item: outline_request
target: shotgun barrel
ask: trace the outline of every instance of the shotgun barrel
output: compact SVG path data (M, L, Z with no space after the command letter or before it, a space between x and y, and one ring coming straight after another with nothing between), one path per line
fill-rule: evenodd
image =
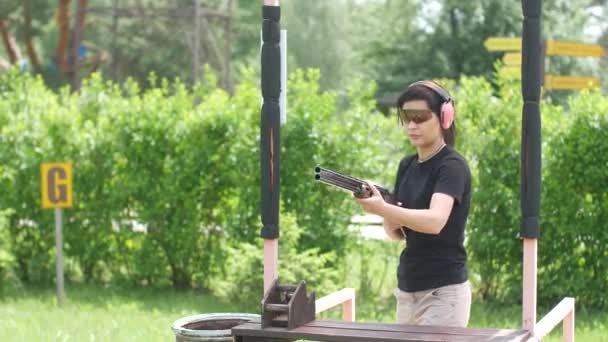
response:
M356 198L367 198L373 195L372 189L368 186L366 182L356 178L339 173L335 171L317 166L315 169L315 178L316 180L339 188L353 193ZM385 188L376 184L375 186L386 202L392 204L396 203L394 196Z

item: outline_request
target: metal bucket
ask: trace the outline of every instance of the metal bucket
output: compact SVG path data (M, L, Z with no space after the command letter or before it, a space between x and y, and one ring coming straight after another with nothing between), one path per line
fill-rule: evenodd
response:
M190 316L179 319L173 323L172 328L176 336L176 342L196 342L203 341L224 342L233 341L231 330L235 326L249 322L261 322L260 315L256 314L232 313L217 313L215 314L205 314Z

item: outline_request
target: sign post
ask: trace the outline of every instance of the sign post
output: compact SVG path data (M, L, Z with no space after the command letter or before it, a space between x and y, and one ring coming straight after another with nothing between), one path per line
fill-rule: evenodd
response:
M65 298L63 260L63 247L62 225L63 217L62 208L68 208L72 207L73 198L72 191L72 168L71 163L43 163L41 166L41 181L42 207L45 209L53 208L55 219L55 236L56 258L56 277L57 297L59 306L62 306Z
M566 76L550 75L544 75L544 63L545 56L557 56L590 57L599 58L605 56L605 50L601 45L559 41L551 39L546 39L541 45L540 57L541 63L541 82L545 90L563 90L574 89L597 88L600 86L600 79L593 77ZM522 57L522 39L519 37L489 37L484 41L484 45L488 51L497 51L506 52L502 59L504 63L503 74L513 77L521 77Z

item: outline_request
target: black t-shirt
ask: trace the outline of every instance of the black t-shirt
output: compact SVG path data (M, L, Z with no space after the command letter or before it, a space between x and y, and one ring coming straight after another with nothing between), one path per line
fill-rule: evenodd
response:
M449 195L455 199L452 210L446 224L438 235L420 233L403 226L407 238L406 247L401 254L398 269L398 286L401 290L409 292L425 290L464 282L468 279L466 263L467 256L464 247L464 233L470 206L471 190L471 174L465 159L450 146L445 146L441 151L430 159L423 162L418 162L418 155L408 156L402 159L399 166L394 192L398 201L402 202L402 207L413 209L429 209L431 198L434 193L443 193Z

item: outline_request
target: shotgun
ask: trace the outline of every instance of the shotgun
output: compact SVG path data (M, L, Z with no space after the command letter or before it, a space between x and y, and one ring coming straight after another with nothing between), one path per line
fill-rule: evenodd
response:
M315 169L315 179L318 181L335 186L341 189L349 191L353 193L356 198L366 198L371 197L373 193L367 184L367 183L359 179L341 174L331 170L317 166ZM391 204L397 204L394 195L390 193L387 189L379 185L375 185L385 201Z

